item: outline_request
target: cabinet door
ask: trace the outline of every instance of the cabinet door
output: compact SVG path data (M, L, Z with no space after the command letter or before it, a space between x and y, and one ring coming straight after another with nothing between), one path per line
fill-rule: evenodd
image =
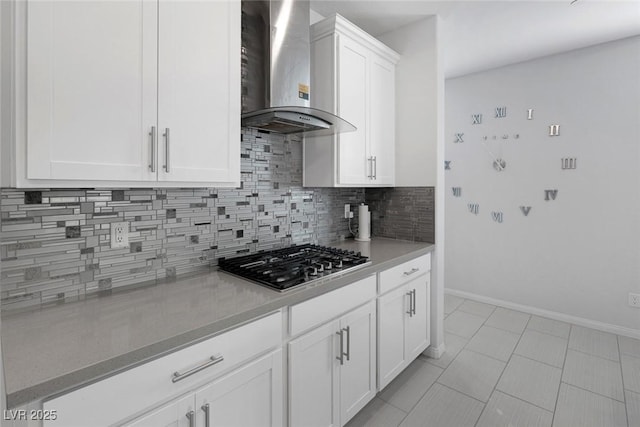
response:
M189 395L176 401L172 401L126 425L126 427L190 427L193 425L189 420L189 416L195 417L194 403L195 401L193 394Z
M336 320L305 334L289 343L289 400L290 426L320 427L339 426L339 380L337 366L340 362L336 359L339 354L339 337L340 323Z
M282 401L283 393L282 370L282 351L278 350L270 354L248 364L217 380L196 392L197 426L246 427L281 427L283 420L282 414L283 408Z
M369 402L376 395L376 321L375 302L372 301L366 305L355 310L343 317L340 322L342 330L346 332L344 339L348 356L340 367L340 410L341 414L340 421L341 425L345 424Z
M158 179L162 181L233 183L239 183L240 144L240 2L230 1L182 1L160 0L158 8L159 30L158 112L160 168Z
M414 303L415 307L413 316L407 317L406 339L408 359L412 360L425 350L429 344L429 320L430 306L429 302L430 282L430 271L426 274L416 278L406 285L409 292L415 289L415 299Z
M90 1L29 1L27 7L27 178L77 180L80 186L82 180L155 180L155 173L150 172L151 154L151 140L149 134L157 119L156 87L157 83L157 5L153 2L139 0L122 2Z
M387 385L403 370L407 363L407 358L405 342L405 319L408 315L409 305L409 297L406 285L402 286L378 298L378 389L381 390Z
M340 35L338 43L338 68L337 91L339 99L338 104L338 115L353 124L358 130L338 135L338 184L366 184L370 183L369 175L371 174L370 163L367 157L368 120L369 108L369 93L368 89L369 71L368 64L370 51L344 36Z
M393 185L395 180L395 66L390 62L372 53L371 65L370 116L369 126L370 130L369 156L373 157L373 184Z

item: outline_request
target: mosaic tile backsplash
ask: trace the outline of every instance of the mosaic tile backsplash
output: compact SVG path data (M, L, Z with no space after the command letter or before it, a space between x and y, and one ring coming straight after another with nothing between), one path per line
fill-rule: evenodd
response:
M220 257L306 242L327 244L349 234L347 222L343 219L344 203L356 205L365 200L363 188L302 188L302 145L300 141L245 129L242 135L241 163L242 187L235 189L200 188L170 189L52 189L31 191L2 188L0 203L0 249L1 253L0 294L3 309L51 303L98 293L108 293L113 288L205 270ZM110 224L123 221L130 222L130 247L113 250L110 245Z
M433 242L433 188L420 187L367 189L357 188L302 188L302 145L299 139L261 133L244 128L241 145L241 187L234 189L208 188L160 189L49 189L25 191L5 188L0 191L0 297L3 310L71 300L94 294L105 294L116 288L205 270L217 264L217 258L302 243L328 244L350 235L347 221L343 220L344 203L350 203L356 216L351 224L357 224L357 204L365 202L371 206L373 235L416 241ZM110 229L113 222L129 221L130 247L115 250L110 247Z
M434 187L398 187L396 188L370 188L366 190L365 198L371 212L372 222L372 235L405 240L435 243L434 202Z

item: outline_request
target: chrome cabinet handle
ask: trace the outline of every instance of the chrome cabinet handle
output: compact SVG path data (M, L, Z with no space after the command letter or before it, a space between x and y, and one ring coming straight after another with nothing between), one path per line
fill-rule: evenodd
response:
M163 135L165 139L165 164L164 166L166 173L170 173L170 130L169 128L165 128L165 132Z
M373 179L376 180L377 178L377 158L375 155L373 158L374 171L373 169Z
M347 345L346 358L348 362L350 359L350 325L343 329L346 331L347 335Z
M205 415L205 427L210 427L210 407L209 403L207 403L203 405L202 404L201 409L204 411Z
M369 173L366 178L373 179L373 159L370 155L367 159L368 165Z
M335 358L339 360L341 365L344 365L344 351L343 336L344 330L342 329L338 332L335 334L339 335L340 345L340 352L339 350L340 355Z
M189 427L195 427L195 414L193 410L187 412L186 417L189 421Z
M413 296L412 291L410 291L405 294L409 297L409 307L407 312L406 310L406 314L410 314L409 315L411 318L413 315L413 309L412 311L413 303Z
M412 295L412 305L411 312L412 310L412 315L416 315L416 289L414 289L411 291Z
M150 164L149 165L151 172L156 172L156 127L152 125L149 135L151 139Z
M177 371L173 373L172 382L174 383L184 379L190 376L207 368L217 364L223 361L224 357L222 355L218 356L211 356L208 361L204 363L185 372L181 373Z
M404 276L408 276L413 274L419 271L419 268L412 268L409 272L405 271L403 274Z

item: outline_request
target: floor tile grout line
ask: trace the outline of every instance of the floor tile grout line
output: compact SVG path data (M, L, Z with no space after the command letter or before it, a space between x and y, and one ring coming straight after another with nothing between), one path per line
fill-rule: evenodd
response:
M459 335L449 331L443 331L449 334L453 335L459 338L464 339L468 341L470 339L463 336Z
M629 416L627 407L625 387L624 372L622 366L622 353L620 347L619 337L615 334L616 337L617 349L618 347L619 363L622 385L622 392L624 401L625 415L627 423L627 426L629 427Z
M520 397L511 394L499 389L495 389L493 393L498 392L523 402L552 414L554 413L550 410L528 401Z
M593 391L577 385L572 384L567 382L561 381L561 385L563 383L567 385L590 393L596 395L600 397L606 398L611 400L622 404L625 405L625 402L621 400L603 394L598 392Z
M595 357L599 359L609 361L621 365L621 357L618 358L618 361L608 358L597 355L583 351L568 347L567 350L568 351L570 350L575 352L590 356Z
M530 331L542 334L548 336L554 337L560 339L562 339L568 342L569 340L569 336L566 337L566 338L543 331L536 330L536 329L527 328L522 332ZM570 323L569 326L572 326Z
M487 402L484 402L475 397L471 396L470 395L455 389L447 385L437 382L435 382L439 385L448 389L472 399L486 406Z
M565 350L565 354L562 367L560 383L558 385L558 390L556 396L556 402L555 402L553 414L552 419L552 426L554 425L556 412L558 408L558 404L560 392L560 389L563 382L564 371L568 354L569 344L570 339L572 330L573 330L573 326L574 325L570 324L570 328L569 335L567 338L567 344Z
M512 358L514 353L522 338L524 334L524 330L523 330L508 360L505 364L503 369L496 382L490 394L486 404L476 422L473 427L477 427L479 421L482 417L491 398L495 392L497 387L507 368ZM525 331L531 319L531 316L530 316L525 326Z
M534 359L531 357L517 353L516 354L515 350L513 354L531 361L543 364L544 365L552 368L561 370L561 374L563 369L563 368L549 363Z

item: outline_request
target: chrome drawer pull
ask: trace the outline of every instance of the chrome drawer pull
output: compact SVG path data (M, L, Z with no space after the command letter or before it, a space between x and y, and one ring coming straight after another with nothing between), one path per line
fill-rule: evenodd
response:
M348 362L350 359L350 325L343 329L347 332L347 350L345 354Z
M151 145L150 162L149 167L151 172L156 172L156 127L152 125L149 135L151 138Z
M190 376L207 368L217 364L223 361L224 357L222 355L218 356L211 356L208 361L203 364L193 368L183 373L177 371L173 373L172 383L174 383L186 378Z
M411 291L412 295L412 305L411 312L412 310L412 315L416 315L416 289L414 289Z
M187 412L186 417L189 421L189 427L195 427L195 413L192 409L191 411Z
M373 179L377 180L377 158L375 155L373 158L374 171L373 172Z
M405 294L409 297L409 307L407 312L406 310L406 314L410 314L409 315L411 318L413 315L413 295L412 291L410 291Z
M405 276L408 276L413 274L419 271L419 268L412 268L411 270L407 272L406 271L402 274Z
M166 172L166 173L170 173L170 129L166 127L164 135L165 139L165 163L164 168Z
M340 355L335 358L339 360L341 365L344 365L344 351L343 336L344 330L342 329L338 332L335 333L340 336L339 337L340 343L339 349L340 351Z
M209 403L207 403L203 405L202 404L201 409L204 411L205 415L205 427L210 427L210 407Z

